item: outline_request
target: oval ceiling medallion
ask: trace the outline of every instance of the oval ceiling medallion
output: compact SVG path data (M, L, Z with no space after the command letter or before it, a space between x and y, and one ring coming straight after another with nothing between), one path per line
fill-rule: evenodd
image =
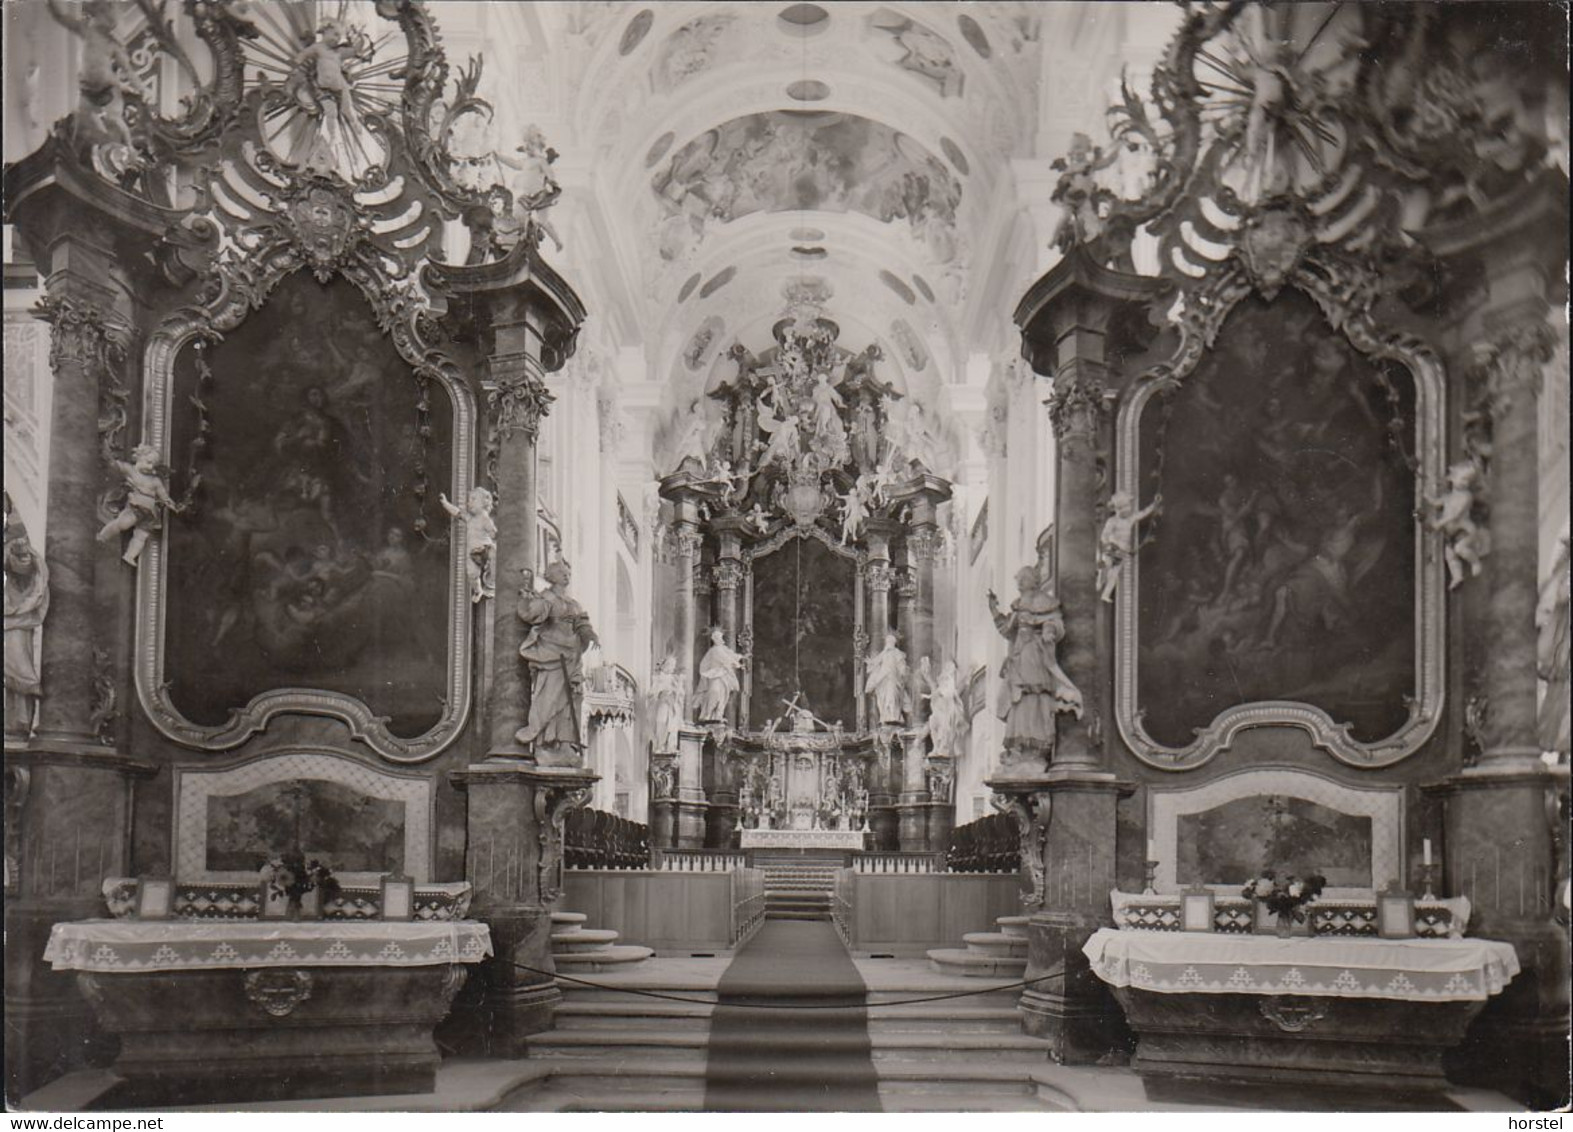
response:
M729 265L714 276L703 285L700 290L700 298L707 298L723 287L735 277L737 270L736 265Z
M677 298L677 302L681 303L687 299L698 285L701 279L701 273L695 273L686 280L679 292Z
M778 26L788 33L800 36L817 34L825 30L828 25L829 12L818 4L808 3L798 3L783 9L778 15Z
M787 95L794 100L802 102L812 102L824 100L830 96L830 87L823 82L816 80L801 80L789 84L786 88Z
M982 28L973 18L966 14L958 15L958 27L963 37L974 50L984 59L990 58L992 54L992 49Z
M912 278L913 283L917 289L924 297L928 302L935 302L935 294L930 286L924 278L920 275L915 274Z
M888 270L881 270L878 275L881 281L910 305L916 303L916 295L904 282Z
M799 227L791 230L789 234L791 239L799 243L816 243L825 239L825 234L821 229L810 227Z
M647 153L645 160L645 164L647 168L657 163L666 153L675 139L675 134L669 130L655 141Z
M634 16L626 27L621 39L619 47L619 54L626 57L639 46L650 30L654 17L653 10L645 9Z
M941 137L940 142L940 147L942 151L955 168L965 176L970 173L970 166L964 155L954 141L947 137Z

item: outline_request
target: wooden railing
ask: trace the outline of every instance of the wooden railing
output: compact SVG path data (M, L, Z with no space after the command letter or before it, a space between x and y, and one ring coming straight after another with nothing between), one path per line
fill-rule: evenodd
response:
M746 863L745 853L736 850L656 848L649 851L648 867L658 870L677 871L726 872L743 867ZM641 865L632 867L646 867Z
M850 948L853 935L853 924L854 868L844 868L836 870L832 903L832 917L835 927L843 942Z
M571 869L642 869L647 867L650 854L648 826L606 812L586 808L570 811L564 823L564 865Z
M940 873L946 871L946 859L944 854L921 852L865 851L853 858L852 869L858 874L919 874Z
M1019 831L1014 819L1005 814L994 814L958 827L951 832L943 871L973 873L1014 873L1020 866L1019 847Z
M757 931L764 921L765 909L765 892L763 871L755 869L739 867L732 870L732 938L734 947L739 947Z

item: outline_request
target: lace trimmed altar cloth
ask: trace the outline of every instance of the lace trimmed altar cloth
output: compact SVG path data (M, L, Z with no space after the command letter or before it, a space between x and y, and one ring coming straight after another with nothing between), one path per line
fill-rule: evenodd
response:
M43 957L58 970L115 973L271 967L326 967L359 966L410 967L479 962L493 953L488 925L474 921L425 922L281 921L197 921L186 919L143 921L103 919L54 924Z
M1105 927L1096 931L1082 948L1098 978L1112 986L1162 993L1299 995L1429 1002L1482 1001L1502 991L1521 968L1510 943L1485 939L1383 939L1332 937L1282 939L1265 935L1123 931Z

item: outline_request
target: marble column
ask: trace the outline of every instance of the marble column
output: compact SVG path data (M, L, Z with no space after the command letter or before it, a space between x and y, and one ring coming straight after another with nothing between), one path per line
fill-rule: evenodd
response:
M134 438L122 412L119 435L101 431L100 418L112 392L130 394L120 375L132 338L125 269L117 251L120 241L135 238L52 179L26 190L12 180L15 168L6 177L15 222L47 281L46 295L34 312L51 326L50 366L53 376L47 534L39 551L49 571L50 607L41 631L40 699L34 735L8 726L4 744L5 825L5 1090L13 1100L84 1064L100 1039L73 977L54 972L41 959L53 923L102 915L102 878L132 872L131 838L134 780L155 774L155 766L129 758L114 730L103 734L94 718L100 653L119 658L136 571L121 561L122 545L98 544L98 500L115 483L103 451L112 442L121 456ZM51 174L48 162L30 166L34 174Z
M1532 1108L1563 1103L1567 1084L1567 1020L1569 1008L1569 941L1566 926L1556 920L1557 793L1566 790L1566 765L1554 773L1541 761L1537 739L1536 606L1539 537L1537 422L1542 376L1555 340L1550 323L1566 305L1567 185L1551 174L1476 217L1424 233L1423 240L1456 274L1480 281L1448 314L1456 333L1453 391L1465 405L1485 412L1492 432L1485 493L1492 546L1481 573L1452 592L1457 629L1473 648L1449 647L1455 662L1479 667L1463 674L1464 684L1482 688L1486 710L1479 758L1433 789L1445 802L1444 871L1438 891L1471 898L1471 933L1512 942L1523 969L1503 993L1488 1002L1449 1064L1452 1079L1501 1089Z
M1023 336L1023 353L1037 372L1052 374L1055 383L1047 408L1056 439L1057 487L1053 518L1056 528L1054 572L1067 626L1058 651L1059 663L1084 696L1084 716L1058 715L1056 751L1044 771L1010 770L987 780L1021 824L1023 867L1029 879L1029 957L1021 1009L1025 1031L1050 1039L1053 1059L1069 1064L1095 1063L1126 1043L1123 1015L1105 986L1092 973L1080 948L1095 930L1112 922L1108 894L1115 882L1116 801L1134 789L1106 769L1103 747L1115 730L1109 715L1113 701L1112 636L1096 591L1097 510L1112 470L1111 411L1128 376L1108 365L1105 337L1111 321L1119 311L1150 306L1165 290L1159 281L1106 269L1075 248L1029 289L1014 315Z
M552 1027L556 1002L560 1001L551 952L551 905L560 897L564 822L568 811L587 805L597 776L587 771L564 768L533 768L521 762L480 763L451 774L452 785L466 793L466 876L475 890L470 913L490 926L494 953L468 981L441 1032L445 1039L470 1056L521 1058L527 1054L524 1038Z
M478 472L494 484L496 608L492 617L491 678L484 698L484 729L477 739L486 759L452 774L453 785L466 793L466 875L475 888L472 915L489 923L495 955L464 987L443 1030L452 1044L472 1054L513 1057L524 1055L523 1037L551 1027L556 991L550 948L550 904L558 898L563 820L568 810L586 804L598 776L580 766L541 768L515 735L527 720L528 673L518 653L526 629L516 614L527 571L538 567L536 449L541 421L553 400L544 380L570 357L586 310L570 286L542 260L533 241L521 241L500 261L482 265L428 265L437 293L447 296L447 317L456 337L479 343L485 464Z
M697 526L697 508L689 498L680 497L672 500L674 513L672 528L674 555L674 574L676 613L675 637L677 654L677 670L691 699L694 690L696 669L695 642L700 631L694 583L696 568L702 544L702 536Z

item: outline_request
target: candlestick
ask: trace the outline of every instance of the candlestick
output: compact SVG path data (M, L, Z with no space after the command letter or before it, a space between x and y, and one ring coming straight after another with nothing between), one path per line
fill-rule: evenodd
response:
M1155 884L1158 861L1149 859L1144 862L1145 882L1144 895L1155 895Z
M1433 886L1435 867L1430 861L1426 861L1421 866L1423 891L1421 899L1427 901L1433 901L1437 899L1433 891Z

